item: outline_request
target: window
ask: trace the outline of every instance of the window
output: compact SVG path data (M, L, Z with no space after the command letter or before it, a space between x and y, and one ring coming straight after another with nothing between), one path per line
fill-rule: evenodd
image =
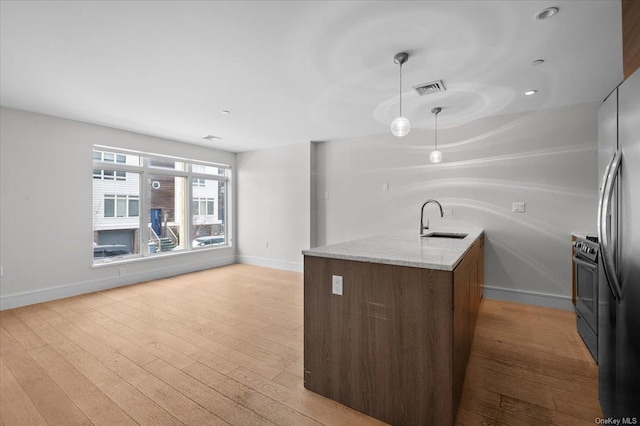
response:
M93 161L109 162L113 163L126 164L126 155L122 154L118 154L107 152L98 151L94 150L93 153Z
M104 217L139 217L139 196L120 195L104 194Z
M148 163L149 167L156 168L174 170L181 170L179 171L185 170L185 163L181 161L177 161L173 159L166 157L162 157L158 158L151 158Z
M206 173L206 171L207 167L202 165L197 164L193 164L195 165L192 165L192 172L195 173ZM204 187L205 185L205 179L201 178L192 178L192 185L198 187Z
M147 203L149 212L148 221L150 227L149 244L155 249L151 254L170 251L186 250L187 238L185 224L185 204L186 178L172 173L164 174L157 174L155 170L153 174L149 174L146 189Z
M226 190L227 182L215 179L199 178L192 179L199 179L203 184L196 186L192 184L191 215L191 231L193 238L193 243L194 247L200 247L212 244L212 241L216 241L216 245L224 242L226 220L225 219L224 209L226 204Z
M204 198L193 198L192 205L192 215L214 215L214 206L215 202L214 199Z
M93 169L93 179L114 180L119 180L123 181L126 180L126 172L122 171L118 171L101 169Z
M160 155L95 146L93 153L93 193L94 263L101 263L132 256L147 257L228 245L226 209L228 196L227 187L232 172L228 166Z
M127 164L127 156L125 155L93 150L93 162L102 162L120 164ZM126 181L126 172L124 171L109 170L98 168L93 168L93 179L112 180Z

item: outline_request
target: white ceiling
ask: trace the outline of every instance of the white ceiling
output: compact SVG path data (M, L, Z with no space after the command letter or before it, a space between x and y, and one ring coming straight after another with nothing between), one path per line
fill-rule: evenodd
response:
M432 106L444 107L438 118L439 127L453 127L477 118L601 100L622 80L620 1L506 1L140 1L2 1L0 33L0 100L2 105L237 152L287 144L389 133L389 123L398 115L399 67L393 63L393 55L404 50L411 56L403 68L403 112L415 128L433 128ZM443 79L448 91L420 98L410 86ZM555 17L542 21L533 20L535 13L551 5L561 9ZM521 95L527 89L538 89L538 94L528 97ZM202 140L208 134L223 137L221 141ZM542 66L530 66L532 60L544 58Z

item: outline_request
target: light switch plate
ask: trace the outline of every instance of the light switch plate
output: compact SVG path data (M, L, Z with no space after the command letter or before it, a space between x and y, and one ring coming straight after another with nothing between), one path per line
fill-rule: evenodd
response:
M388 191L389 189L389 184L387 183L383 183L382 188L384 191Z
M334 275L332 277L332 294L341 295L343 295L343 277Z
M524 213L525 211L525 202L513 202L512 211L515 212L520 213Z

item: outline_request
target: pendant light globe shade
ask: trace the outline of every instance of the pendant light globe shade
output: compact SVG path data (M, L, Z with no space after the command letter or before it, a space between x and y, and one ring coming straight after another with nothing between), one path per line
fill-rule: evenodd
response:
M432 151L429 156L431 162L434 163L440 163L442 160L443 156L441 151Z
M391 124L391 131L394 136L401 137L406 136L409 132L411 127L410 123L408 119L404 117L395 118Z

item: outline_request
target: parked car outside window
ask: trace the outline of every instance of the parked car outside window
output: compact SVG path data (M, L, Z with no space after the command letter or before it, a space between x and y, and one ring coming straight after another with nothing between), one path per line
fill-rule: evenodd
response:
M127 246L123 245L97 245L93 247L94 251L94 259L98 258L115 257L127 255L131 254Z
M202 237L198 237L194 239L192 243L193 247L197 247L215 245L220 245L225 243L225 236L206 236Z

